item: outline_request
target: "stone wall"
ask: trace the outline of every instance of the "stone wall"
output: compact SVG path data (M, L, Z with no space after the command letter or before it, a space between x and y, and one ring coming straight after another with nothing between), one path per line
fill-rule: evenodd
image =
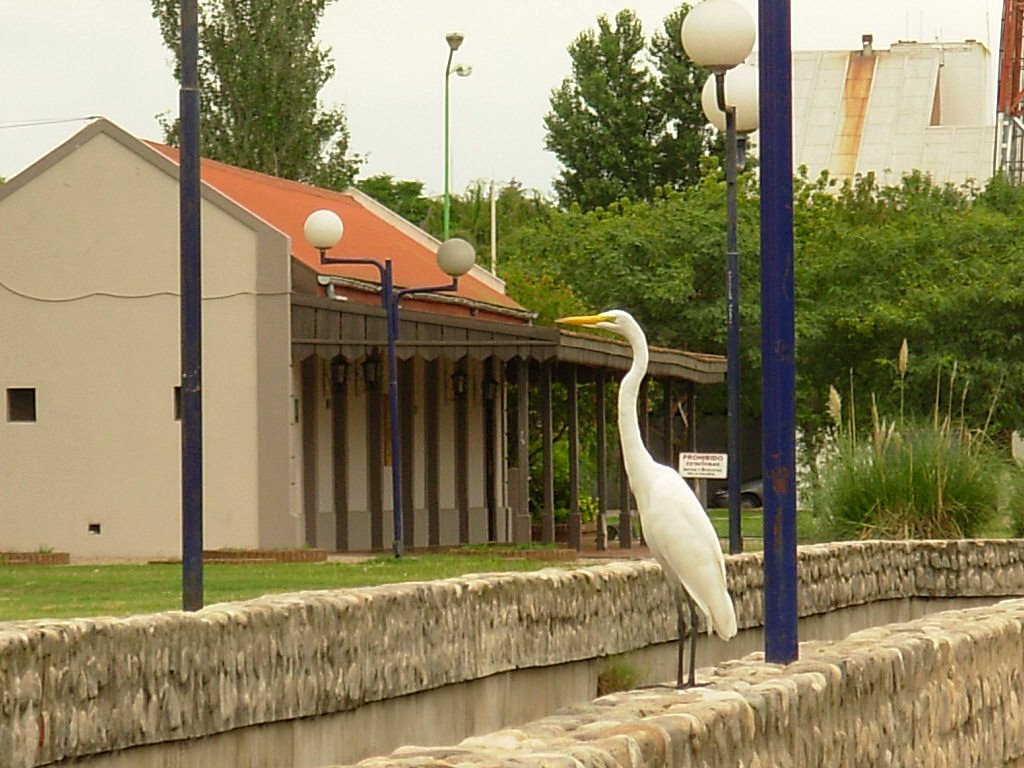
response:
M456 747L404 748L387 757L364 760L359 767L513 765L520 768L547 767L665 766L675 768L707 766L867 768L901 766L1006 766L1024 757L1024 711L1021 706L1024 647L1024 600L1013 600L990 607L940 613L912 622L859 632L840 642L802 644L800 660L785 667L766 663L756 654L741 661L723 663L709 673L709 687L680 691L668 687L617 693L520 727L465 740Z
M515 670L561 664L622 653L674 639L676 614L658 566L649 561L618 561L600 565L523 574L493 574L368 589L308 592L212 606L190 615L177 612L121 619L0 623L0 760L4 766L31 766L136 746L203 737L245 727L354 710L366 704ZM1024 594L1024 541L965 542L872 542L809 546L800 550L800 609L803 616L896 597ZM741 628L761 625L763 580L760 554L727 557L730 584Z

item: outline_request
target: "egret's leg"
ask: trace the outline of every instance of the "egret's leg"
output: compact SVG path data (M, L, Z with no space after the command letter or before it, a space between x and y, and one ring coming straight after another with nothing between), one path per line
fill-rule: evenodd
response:
M676 688L693 688L697 683L697 609L686 590L681 590L683 599L678 601L679 643L679 658L676 667ZM685 600L690 609L690 676L684 684L683 679L683 645L685 641L682 600Z
M689 629L690 633L689 679L686 687L692 687L696 685L695 672L696 649L698 630L696 607L691 597L684 591L687 603L689 605L690 621Z
M678 643L677 666L677 688L682 688L686 687L683 682L684 676L684 660L685 626L682 602L677 596L677 621Z

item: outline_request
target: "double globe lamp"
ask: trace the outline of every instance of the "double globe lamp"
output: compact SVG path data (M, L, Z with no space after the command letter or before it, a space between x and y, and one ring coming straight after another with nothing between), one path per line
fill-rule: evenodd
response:
M740 504L741 465L740 458L740 371L739 260L737 240L737 173L742 164L744 141L738 141L737 134L744 136L758 127L758 74L755 68L743 63L752 51L755 38L755 26L750 14L734 0L703 0L688 13L681 28L681 42L689 58L696 64L711 70L712 74L702 90L702 106L709 121L726 135L727 236L726 241L727 307L727 375L728 447L727 474L729 505L729 553L742 552Z
M382 306L386 316L389 414L392 464L393 552L396 558L403 554L403 527L401 449L396 344L399 334L399 305L402 298L409 294L433 293L458 290L458 278L466 274L475 263L475 250L469 242L460 238L446 239L438 248L436 256L438 266L451 280L449 284L420 287L396 288L393 281L392 263L390 259L381 260L368 258L328 257L326 252L337 244L343 235L344 227L341 218L331 210L321 209L310 214L304 223L304 235L308 243L319 251L321 264L357 264L374 266L380 274Z

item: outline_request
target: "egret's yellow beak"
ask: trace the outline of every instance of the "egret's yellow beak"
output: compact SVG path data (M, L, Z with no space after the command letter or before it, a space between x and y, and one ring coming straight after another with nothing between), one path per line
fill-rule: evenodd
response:
M590 326L603 322L612 321L611 317L604 315L592 315L588 316L573 316L557 319L555 323L564 324Z

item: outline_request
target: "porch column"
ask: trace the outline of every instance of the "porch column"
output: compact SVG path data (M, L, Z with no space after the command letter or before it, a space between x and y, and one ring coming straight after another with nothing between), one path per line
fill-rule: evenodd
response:
M632 526L631 497L628 478L625 467L625 462L620 439L619 449L619 522L618 529L620 548L629 549L633 547L632 534ZM637 406L639 410L638 416L640 425L641 436L646 445L647 439L646 394L645 378L641 383Z
M568 450L569 509L568 528L568 542L569 546L579 551L582 543L581 520L579 505L579 441L578 384L577 369L575 365L571 365L568 370L567 383L567 406L569 423L568 434L569 445Z
M516 416L514 453L516 457L515 498L516 508L513 512L514 517L513 528L513 543L529 543L531 539L531 523L529 509L529 373L528 360L516 357L514 363L516 386Z
M662 448L665 463L676 469L678 462L674 454L674 446L673 433L674 419L672 395L672 380L666 377L662 382L663 397L662 420L663 443Z
M385 461L383 435L386 407L380 380L383 367L379 359L364 360L363 373L366 380L366 394L367 412L366 416L367 474L367 493L371 532L371 550L384 550L383 468Z
M540 402L539 407L541 415L543 504L541 523L541 540L545 543L555 542L554 517L554 487L553 442L552 387L552 363L546 362L541 364L540 377Z
M458 512L459 544L470 544L469 459L468 384L468 375L464 360L456 364L452 385L459 376L462 389L453 391L455 415L455 453L454 472L456 504Z
M401 457L402 507L402 535L404 546L409 549L415 545L415 507L414 464L416 460L415 417L415 394L418 388L416 359L403 360L399 360L400 433Z
M439 459L440 447L439 404L440 380L442 373L442 360L434 359L427 364L424 391L424 417L425 433L424 438L425 454L425 489L428 524L428 546L435 547L440 546L440 494L439 483L440 463Z
M302 476L303 484L303 501L304 543L310 547L317 547L318 486L317 481L317 425L316 414L317 394L318 358L312 355L301 362L301 401L300 408L303 466Z
M607 550L607 522L608 500L607 465L606 393L606 373L602 370L598 370L595 385L595 401L597 441L597 471L598 517L596 537L596 546L599 551Z
M348 382L349 366L340 362L343 378L339 381L333 376L332 417L333 434L332 439L332 470L334 493L335 530L334 534L336 551L349 551L348 514L348 448L346 441L348 430Z
M620 548L625 549L631 549L633 544L632 540L631 497L628 479L625 469L624 459L620 443L619 460L619 515L618 532Z
M489 358L484 367L484 379L482 386L484 405L485 473L485 501L487 513L487 541L492 542L499 541L498 524L498 504L497 464L500 455L498 441L499 437L497 423L497 419L500 412L500 395L501 387L497 370L499 363L496 358Z

